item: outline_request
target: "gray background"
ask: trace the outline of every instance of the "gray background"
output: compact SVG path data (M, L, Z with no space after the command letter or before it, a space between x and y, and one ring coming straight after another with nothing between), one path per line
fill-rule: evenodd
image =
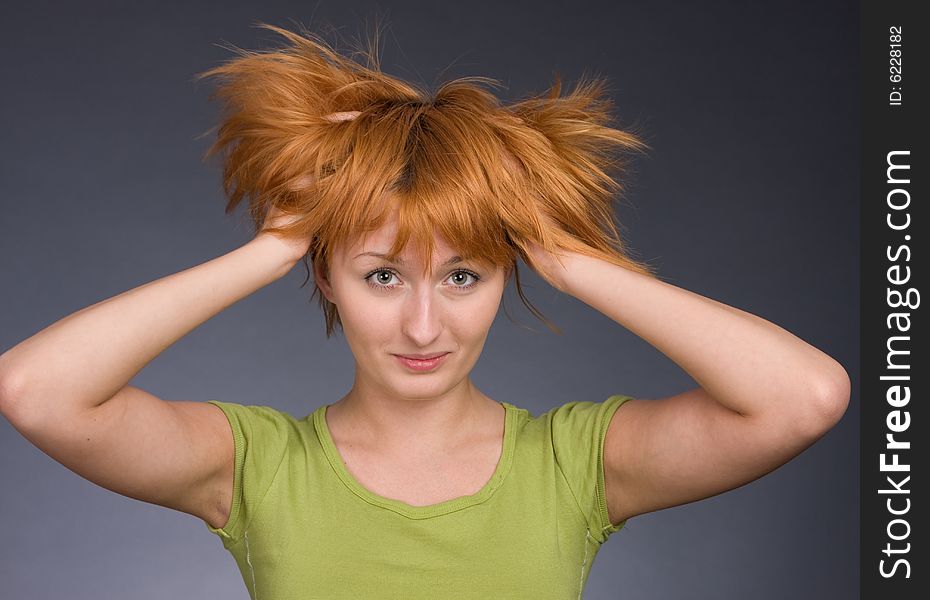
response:
M664 280L769 319L843 362L858 387L858 6L856 2L532 2L264 2L6 2L0 10L2 101L0 278L0 352L84 306L230 251L250 238L242 214L225 216L217 163L200 162L210 139L195 137L215 124L217 106L208 102L209 84L193 84L192 75L233 56L221 43L253 49L280 42L272 33L250 26L256 20L281 25L331 23L351 38L375 12L390 21L383 54L386 72L430 83L467 74L497 77L508 87L498 93L509 100L546 89L557 69L570 84L586 69L608 75L621 121L645 125L653 151L638 160L619 216L638 255L657 264ZM858 595L858 393L841 424L798 458L758 481L711 499L634 518L604 546L590 573L587 599L852 598ZM248 598L239 574L220 542L195 517L119 496L78 477L42 453L0 418L0 595L4 598ZM300 416L343 395L352 381L352 357L342 337L325 341L323 321L299 268L217 316L164 352L130 382L166 399L213 399L271 405ZM566 332L560 338L537 322L508 287L504 306L528 329L512 324L501 311L473 376L488 395L540 412L569 400L602 400L614 393L660 398L695 386L689 376L653 347L579 301L556 292L523 267L531 300Z

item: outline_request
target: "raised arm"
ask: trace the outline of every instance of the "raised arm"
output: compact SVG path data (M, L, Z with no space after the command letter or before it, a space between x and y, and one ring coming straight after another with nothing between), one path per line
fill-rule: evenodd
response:
M700 387L667 398L629 400L614 414L605 439L605 474L609 514L614 524L636 515L709 497L748 483L790 460L827 432L844 414L850 397L850 381L844 368L834 359L780 327L757 316L653 278L576 253L564 254L560 264L538 250L536 260L555 280L560 290L574 296L652 344L693 377Z
M299 259L299 249L272 234L260 234L244 245L212 260L121 293L66 316L0 355L0 412L30 442L75 473L103 487L126 496L180 510L221 525L232 497L233 432L220 409L206 402L165 401L126 383L158 354L205 321L246 296L285 275Z

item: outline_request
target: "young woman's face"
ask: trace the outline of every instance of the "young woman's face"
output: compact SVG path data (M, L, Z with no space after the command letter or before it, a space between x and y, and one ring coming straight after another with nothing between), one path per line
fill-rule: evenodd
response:
M397 265L373 254L387 254L395 236L396 223L392 220L349 247L334 250L328 281L317 281L326 297L337 306L344 333L357 362L356 380L366 386L408 399L426 399L441 396L464 382L479 357L491 325L497 313L506 281L505 268L456 259L458 253L440 238L435 237L432 277L423 276L424 263L408 244ZM432 356L445 354L437 363L407 363L400 356Z

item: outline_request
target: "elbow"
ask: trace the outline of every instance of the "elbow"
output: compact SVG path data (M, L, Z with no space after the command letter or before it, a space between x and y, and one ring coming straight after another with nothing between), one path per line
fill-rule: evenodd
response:
M37 405L34 401L34 395L28 390L29 382L28 377L23 371L0 368L0 415L16 429L21 432L34 426L41 413L37 409Z
M21 381L23 379L15 374L0 372L0 414L5 418L12 423L14 419L14 414L19 411L22 404Z
M816 381L808 400L803 420L806 437L817 439L824 435L840 421L847 411L851 394L851 384L849 376L845 369L837 361L828 375L819 377Z

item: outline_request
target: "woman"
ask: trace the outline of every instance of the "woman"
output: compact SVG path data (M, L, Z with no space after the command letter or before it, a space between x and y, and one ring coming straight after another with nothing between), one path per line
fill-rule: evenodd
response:
M361 597L580 598L597 551L630 517L720 494L762 476L803 451L841 419L849 400L849 379L839 363L769 321L660 281L625 250L613 223L611 196L623 187L607 173L623 163L611 150L634 151L645 147L634 134L612 128L601 82L589 81L563 97L557 84L551 95L503 106L473 78L449 83L432 95L343 57L316 40L269 26L292 42L291 47L268 53L250 53L202 75L226 78L220 92L228 110L212 152L226 151L224 174L230 211L245 198L259 232L249 243L211 261L133 289L69 315L0 356L0 410L29 441L76 473L112 491L198 516L235 557L252 599ZM356 360L356 381L344 397L299 419L270 407L219 402L167 402L127 383L152 359L210 317L288 273L301 259L311 262L329 335L340 326ZM557 289L584 302L655 346L697 380L699 387L668 398L645 400L617 394L601 402L569 402L538 416L482 393L470 379L510 276L520 291L518 257Z

